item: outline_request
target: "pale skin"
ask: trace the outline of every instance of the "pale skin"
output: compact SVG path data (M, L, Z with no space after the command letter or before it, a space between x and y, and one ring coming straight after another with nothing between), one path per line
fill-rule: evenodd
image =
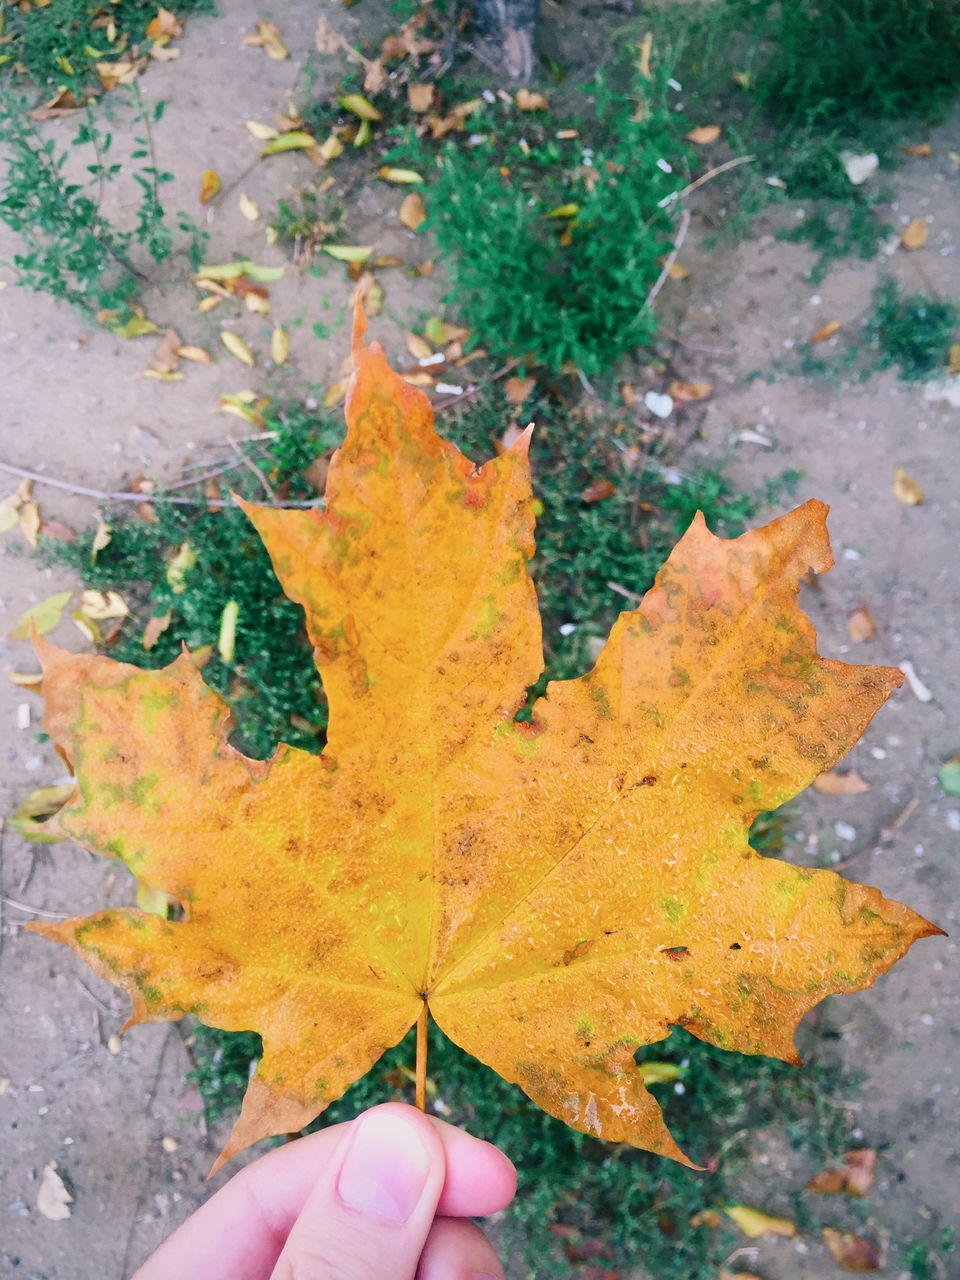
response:
M503 1280L503 1271L494 1249L478 1227L467 1219L498 1211L511 1201L516 1187L516 1169L496 1147L402 1103L388 1103L365 1112L351 1123L334 1126L276 1149L241 1171L173 1234L136 1273L132 1280Z

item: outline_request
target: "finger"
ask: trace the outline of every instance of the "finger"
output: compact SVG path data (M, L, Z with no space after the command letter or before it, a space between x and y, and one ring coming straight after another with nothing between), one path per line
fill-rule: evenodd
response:
M188 1280L263 1280L270 1275L284 1244L311 1191L331 1159L348 1126L341 1123L272 1150L240 1172L178 1229L138 1272L134 1280L169 1280L174 1276ZM517 1186L514 1166L497 1148L431 1116L429 1121L443 1144L447 1176L436 1211L447 1216L477 1216L497 1211L510 1202Z
M280 1255L270 1280L414 1280L422 1250L432 1225L446 1175L445 1152L438 1133L425 1116L407 1107L388 1104L369 1110L350 1125L310 1193Z
M437 1218L431 1229L422 1253L416 1280L503 1280L503 1269L495 1250L481 1230L474 1224L461 1219Z

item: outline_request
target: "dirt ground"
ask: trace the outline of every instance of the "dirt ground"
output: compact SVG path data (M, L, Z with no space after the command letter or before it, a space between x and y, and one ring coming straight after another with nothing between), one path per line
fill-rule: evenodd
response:
M690 453L677 463L725 459L735 482L751 489L791 467L803 471L796 498L828 500L838 567L805 599L827 656L894 664L909 661L931 696L922 701L906 686L877 717L850 761L872 785L869 794L840 798L809 794L796 803L787 857L810 865L824 855L955 933L960 801L943 794L934 778L937 765L960 749L957 554L960 543L960 410L884 373L854 386L783 374L770 383L747 375L782 360L827 319L858 326L882 265L911 288L959 296L958 165L947 158L960 126L959 114L932 133L933 157L912 160L886 181L897 190L891 221L927 217L930 244L915 254L897 250L873 263L840 266L816 287L806 280L812 255L774 239L772 224L737 246L703 247L712 194L694 197L692 226L681 256L691 278L663 291L664 319L683 341L677 359L689 379L708 378L717 388ZM73 845L31 846L7 829L0 854L0 1273L32 1280L125 1280L153 1247L211 1192L204 1178L216 1148L185 1079L190 1060L178 1026L140 1026L116 1045L127 1002L65 951L23 931L27 920L81 914L131 901L131 882L118 865L94 859ZM232 326L263 352L272 324L303 316L288 369L248 371L225 357L211 367L191 366L183 383L163 384L139 376L153 347L94 331L51 300L9 287L0 294L0 459L81 486L115 490L138 471L169 479L200 454L223 455L236 420L215 413L218 393L251 385L307 399L333 379L346 348L346 282L339 267L318 278L289 269L273 293L274 317L241 316ZM829 1002L844 1061L867 1074L862 1095L849 1103L856 1142L883 1152L870 1221L887 1246L883 1278L909 1277L901 1258L905 1244L951 1222L960 1162L956 1133L958 1005L954 940L924 941L870 992ZM232 192L208 213L212 262L244 255L272 265L287 260L236 209L240 189L269 207L317 172L289 155L246 172L257 152L242 120L269 120L297 85L298 67L312 47L315 6L283 6L283 34L293 58L275 63L241 40L267 14L241 0L223 16L189 22L180 60L151 70L143 92L169 103L155 134L161 165L176 172L168 203L195 211L202 170L215 166ZM3 814L38 785L63 779L52 746L36 742L40 700L0 680ZM73 583L26 558L16 529L3 538L0 672L33 668L28 645L5 634L29 605ZM737 1266L773 1280L806 1280L839 1274L818 1239L765 1241L738 1257ZM402 193L367 190L352 213L354 230L368 225L381 252L428 256L395 217ZM149 314L213 351L223 316L197 316L193 288L175 283L146 297ZM403 316L433 308L441 285L397 274L373 332L397 355ZM53 1160L74 1197L71 1218L52 1222L36 1209L40 1172ZM38 484L43 515L81 527L96 520L95 501ZM775 1156L751 1187L753 1201L771 1212L789 1210L789 1190ZM853 646L845 620L860 605L869 607L879 626L876 640ZM922 484L927 500L913 508L896 501L891 482L899 464ZM52 637L71 648L84 642L67 620ZM334 330L328 341L311 336L314 320ZM0 259L13 249L0 230Z

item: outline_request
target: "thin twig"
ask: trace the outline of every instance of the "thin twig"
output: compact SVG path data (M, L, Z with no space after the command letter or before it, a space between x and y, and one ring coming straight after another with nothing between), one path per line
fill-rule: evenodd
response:
M20 902L2 894L2 901L7 905L24 912L51 919L62 920L70 918L69 913L52 912L34 907Z
M875 841L871 842L836 862L831 864L832 870L842 867L866 855L879 852L884 846L893 840L918 807L920 802L918 797L912 796L899 814L887 825L882 827Z
M609 580L606 584L607 588L619 594L629 600L636 603L642 603L643 596L626 588L620 584Z
M691 214L686 208L683 212L676 236L669 254L665 260L660 274L648 293L644 305L648 309L661 290L675 262L687 233L690 224Z
M115 1011L112 1010L105 1004L78 978L74 976L74 981L77 986L104 1015L111 1017L116 1017Z
M228 441L242 464L259 480L272 503L277 504L277 495L263 471L243 452L238 443L228 436Z
M180 498L161 494L150 494L121 491L108 491L72 484L43 474L0 462L0 471L76 494L110 502L163 503L188 506L230 507L234 505L232 499ZM265 503L259 505L272 506L279 508L305 509L323 505L324 500L320 498L306 501Z
M754 155L745 155L733 159L713 168L676 193L671 193L669 197L662 202L665 207L685 197L720 174L746 163L753 162L758 158Z

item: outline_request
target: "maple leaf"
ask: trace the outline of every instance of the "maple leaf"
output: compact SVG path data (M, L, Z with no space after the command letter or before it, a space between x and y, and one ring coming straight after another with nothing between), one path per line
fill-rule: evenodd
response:
M69 946L133 998L132 1023L194 1015L215 1028L259 1031L265 1048L222 1160L260 1137L301 1129L429 1013L448 1036L576 1129L688 1161L671 1136L633 1055L679 1026L715 1046L798 1061L792 1035L801 1016L827 994L865 988L935 926L871 888L760 855L747 844L753 817L786 801L843 757L902 676L896 668L850 666L817 657L813 628L795 604L799 578L831 566L823 505L813 501L763 528L725 542L696 518L637 609L620 615L594 668L579 679L551 683L525 723L514 718L542 669L540 622L527 564L534 547L527 430L499 457L477 468L434 430L428 398L390 371L379 345L364 346L359 318L345 442L328 469L325 512L244 506L267 546L286 595L301 604L329 703L328 745L319 757L281 744L270 761L249 760L229 746L229 712L186 654L165 669L144 671L101 656L68 654L40 639L47 729L76 773L77 789L52 822L98 854L120 857L142 883L183 905L180 921L127 909L30 927Z

